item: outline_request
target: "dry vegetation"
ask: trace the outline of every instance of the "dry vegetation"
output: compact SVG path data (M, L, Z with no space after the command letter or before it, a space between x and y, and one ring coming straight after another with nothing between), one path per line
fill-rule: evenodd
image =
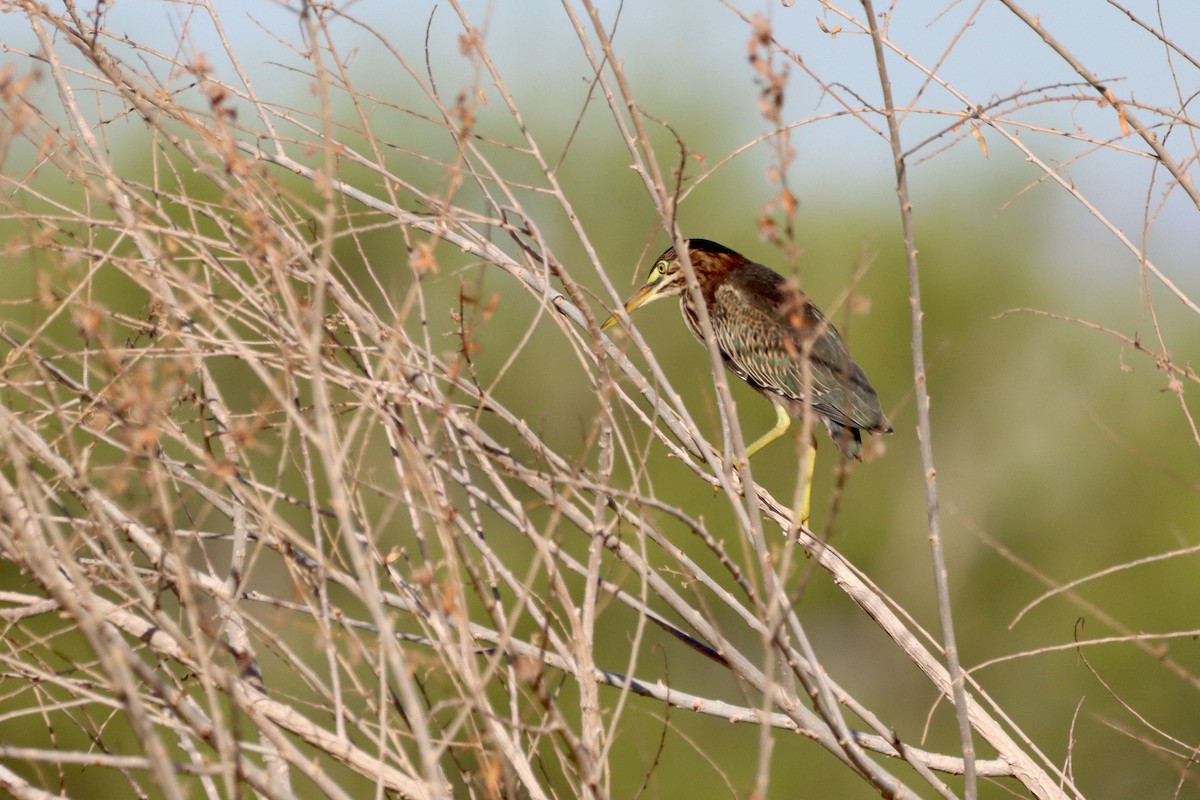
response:
M724 457L743 447L737 424L710 442L638 331L608 339L596 323L627 292L626 267L607 273L574 191L558 179L562 147L547 150L530 128L489 50L488 18L448 0L438 23L456 26L466 83L440 82L425 53L390 47L388 33L331 6L293 4L293 28L271 32L296 60L273 65L228 43L223 26L244 12L200 2L168 3L175 48L137 41L108 25L109 4L0 2L4 27L25 29L36 46L7 45L0 85L5 260L33 293L5 293L0 406L0 549L3 565L0 727L23 734L0 737L0 784L16 796L198 796L607 797L644 786L650 796L679 796L685 777L656 767L656 751L683 740L717 796L784 795L772 779L772 759L816 748L881 796L1085 796L1069 763L1050 756L945 653L952 631L974 621L951 618L924 378L921 306L912 304L915 399L942 627L932 635L768 491ZM893 7L775 4L771 17L801 13L835 35L874 41L877 83L849 89L812 72L751 2L727 12L744 31L768 136L747 145L769 154L773 197L757 214L762 235L788 249L798 208L787 174L796 157L783 98L790 81L816 80L838 112L875 129L897 165L912 299L920 298L905 171L949 147L1014 148L1091 209L1159 291L1196 313L1196 302L1039 149L1039 134L1152 162L1162 178L1145 203L1148 221L1168 195L1200 207L1187 87L1178 108L1144 108L1090 72L1028 11L1006 0L998 4L1076 73L1077 82L970 98L944 83L940 135L909 142L881 64L941 76L888 38ZM729 152L702 162L633 93L614 8L580 0L553 9L575 33L586 84L562 106L603 118L658 217L634 223L659 243L680 240L675 211L697 181L730 168ZM833 582L940 694L938 749L900 737L925 721L889 718L842 686L811 641L799 600L810 581ZM550 432L509 403L505 375L538 338L554 338L565 357L547 371L594 397L580 429ZM1147 727L1129 738L1177 771L1179 795L1195 794L1195 743ZM665 450L692 476L694 494L722 503L722 518L661 495L647 457ZM1089 103L1118 135L1046 128L1021 116L1036 105ZM736 720L754 764L733 776L725 745L701 740L679 723L690 715ZM1172 359L1162 330L1130 347L1158 360L1185 416L1195 373ZM484 342L497 313L530 308L507 353ZM1130 20L1130 35L1157 37L1194 80L1192 57L1152 21ZM626 728L650 721L638 761L618 745ZM737 419L724 374L713 371L721 420ZM405 97L381 93L371 69L403 77ZM367 69L350 42L369 41L389 60ZM1176 663L1176 685L1194 707L1198 677ZM283 77L312 103L260 93ZM382 235L405 249L386 263L372 256ZM198 28L225 50L199 50L189 36ZM708 693L679 678L690 670L710 675Z

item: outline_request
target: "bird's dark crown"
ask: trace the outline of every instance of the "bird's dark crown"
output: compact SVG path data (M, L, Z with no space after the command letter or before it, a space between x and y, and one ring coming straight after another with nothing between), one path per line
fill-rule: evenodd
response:
M699 275L709 274L720 275L749 261L743 255L719 243L706 239L694 238L686 240L692 265ZM669 247L655 260L654 264L665 262L670 273L682 273L679 255L674 247Z
M694 238L686 241L690 252L702 252L706 253L739 256L740 254L728 247L714 241L700 238Z
M707 239L687 239L689 257L704 296L709 301L714 290L724 277L734 270L749 263L745 257L728 247ZM671 246L655 260L648 276L646 285L655 287L654 297L678 296L685 292L686 282L681 260L675 248Z
M685 240L688 246L689 254L696 256L703 254L729 257L733 260L743 259L743 256L730 248L711 240L696 238ZM674 246L667 248L654 262L665 261L670 263L678 259L677 249Z

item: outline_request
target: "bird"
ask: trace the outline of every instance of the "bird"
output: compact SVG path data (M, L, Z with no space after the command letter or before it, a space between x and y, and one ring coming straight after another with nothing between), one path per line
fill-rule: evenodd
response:
M881 408L879 397L859 365L855 363L837 329L803 291L779 273L723 245L707 239L693 238L684 242L721 357L726 368L774 403L777 413L776 426L745 448L747 460L784 434L794 417L802 418L807 407L822 421L838 449L848 459L862 460L862 433L888 434L894 430ZM678 295L686 326L703 345L705 339L692 293L688 289L681 257L673 246L656 258L643 285L623 304L626 315L655 300ZM808 521L816 443L815 437L808 443L807 476L801 510L802 524ZM620 320L616 312L601 327L605 332Z

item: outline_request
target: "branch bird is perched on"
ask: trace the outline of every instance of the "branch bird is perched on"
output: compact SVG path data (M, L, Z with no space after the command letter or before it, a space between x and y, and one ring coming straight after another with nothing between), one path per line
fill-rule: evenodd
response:
M844 456L861 460L862 432L889 433L893 430L881 408L878 396L848 351L837 330L808 298L779 274L718 243L700 238L687 241L689 255L720 354L727 368L773 402L777 410L776 426L745 449L748 458L782 435L790 425L790 416L802 417L807 406L819 417ZM624 305L626 313L659 298L679 296L684 319L690 331L703 343L704 335L680 259L674 248L668 248L655 262L645 283ZM802 521L807 524L814 452L810 452ZM619 320L615 314L601 326L605 331ZM806 403L805 390L812 394Z

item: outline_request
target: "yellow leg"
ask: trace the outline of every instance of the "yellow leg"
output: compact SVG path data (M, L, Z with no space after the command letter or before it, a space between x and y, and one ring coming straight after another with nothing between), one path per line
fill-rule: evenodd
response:
M800 522L803 526L808 527L810 516L812 482L814 473L817 447L817 442L815 436L810 439L806 455L805 481L803 486L801 507L799 511Z
M801 508L799 509L800 523L807 527L810 517L812 481L814 476L817 442L814 435L809 442L806 458L805 475L802 496ZM784 407L776 404L777 416L777 422L773 428L746 448L746 455L748 459L772 442L784 434L790 425L791 419ZM719 491L719 487L714 487L714 491Z
M781 405L775 405L777 412L777 421L775 426L769 431L746 448L746 454L747 458L752 457L764 447L778 438L787 430L791 422L791 418L786 411Z
M765 446L781 436L790 425L791 419L783 407L779 405L775 405L777 412L777 422L773 428L746 448L746 456L747 460L761 450ZM736 473L745 463L738 459L733 462L733 468ZM714 492L719 492L720 486L714 486Z

